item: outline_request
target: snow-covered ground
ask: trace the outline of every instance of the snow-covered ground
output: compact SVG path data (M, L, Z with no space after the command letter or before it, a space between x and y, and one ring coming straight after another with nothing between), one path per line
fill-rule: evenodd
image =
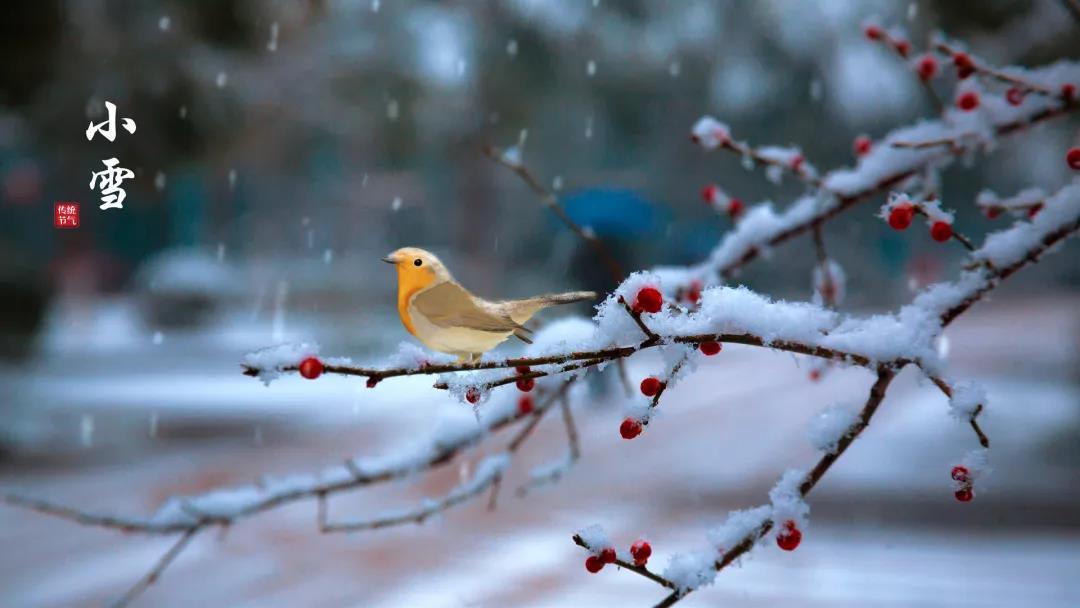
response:
M489 513L480 499L425 524L349 535L319 535L313 501L291 505L237 524L222 538L211 532L196 540L138 606L647 606L663 597L656 585L611 568L590 576L569 536L586 524L601 523L621 547L645 534L655 549L650 563L662 568L671 554L700 547L705 533L731 509L760 504L783 469L808 465L815 453L807 430L813 417L829 404L862 400L872 378L863 370L832 371L819 383L807 381L807 366L790 355L731 345L668 393L647 433L631 442L617 436L622 410L601 394L576 401L584 458L561 483L518 499L506 483L497 510ZM815 490L803 543L793 554L764 546L684 605L769 606L785 601L797 606L1080 606L1080 485L1080 376L1080 300L1061 299L1001 301L981 305L949 329L953 377L978 380L990 393L990 409L982 424L992 439L994 476L971 504L954 501L948 473L951 465L977 444L970 429L949 417L946 399L909 369L895 382L874 423ZM239 355L264 335L213 340L167 337L158 344L116 347L105 357L57 347L36 363L0 372L14 414L3 430L24 438L28 450L0 469L0 488L94 509L145 515L171 494L199 492L218 485L246 483L261 474L315 471L353 455L376 455L431 429L441 414L464 406L429 388L430 379L389 379L371 391L358 380L284 378L267 387L238 373ZM91 529L2 506L0 520L0 605L46 607L98 604L118 595L147 569L171 541ZM330 517L363 517L447 491L466 471L456 464L428 476L331 499ZM531 466L558 457L565 448L558 416L550 417L512 468L510 482L524 480ZM312 320L309 330L332 355L347 347L333 325ZM641 378L658 364L646 354L630 363L631 378ZM473 464L508 440L498 435L463 461Z

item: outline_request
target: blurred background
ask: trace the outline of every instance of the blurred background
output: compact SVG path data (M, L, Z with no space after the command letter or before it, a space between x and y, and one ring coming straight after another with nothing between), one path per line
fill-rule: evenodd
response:
M375 454L430 431L440 416L472 415L418 379L384 383L372 392L347 379L283 380L268 388L238 373L243 352L284 341L316 340L326 353L375 360L409 338L394 314L394 276L378 258L401 245L423 246L440 254L463 283L485 297L517 297L536 291L612 287L603 265L511 173L483 156L483 146L523 144L525 161L577 221L595 230L628 270L701 261L731 223L701 203L699 192L710 181L746 201L790 202L802 189L744 169L734 155L704 154L686 138L695 119L711 112L753 144L799 145L820 170L853 163L852 140L933 115L935 108L903 60L863 38L860 25L871 15L907 31L917 50L935 30L963 39L988 62L1033 65L1080 57L1080 21L1070 0L917 1L409 0L215 1L27 0L6 4L0 30L0 487L98 510L147 513L166 497L275 474L315 470L353 454ZM620 542L649 534L660 567L672 551L687 550L729 509L758 504L782 469L809 461L805 422L829 402L861 399L870 380L859 370L835 371L811 384L805 361L732 347L671 394L668 417L632 446L615 434L622 392L601 380L579 397L585 459L564 483L522 500L508 492L494 514L473 503L425 526L343 537L319 536L311 504L296 505L237 526L223 541L202 537L141 601L145 606L360 606L647 605L660 597L651 584L609 571L588 577L568 536L582 525L601 521ZM1022 274L949 330L954 372L988 386L996 475L992 489L965 506L951 499L947 470L974 443L970 431L950 421L941 397L905 372L880 419L814 494L812 527L795 555L764 551L685 604L761 606L783 599L807 606L1074 606L1080 604L1080 483L1080 267L1074 244ZM7 606L92 606L120 594L166 549L161 540L121 536L3 507L0 515L0 604ZM865 313L894 309L925 283L954 275L960 252L936 246L920 231L893 233L866 206L827 226L829 252L848 273L846 310ZM1080 123L1074 116L1023 133L975 164L959 163L946 172L941 194L970 235L994 228L970 203L984 187L1006 194L1034 185L1053 190L1070 180L1062 154L1076 139ZM813 258L810 239L799 240L748 267L738 280L777 298L809 299ZM457 469L341 501L343 512L370 513L447 490ZM111 156L133 172L122 209L102 210L88 179ZM135 133L86 140L87 124L104 120L106 100L138 125ZM553 418L529 449L537 463L561 453L562 432ZM81 203L80 228L57 231L50 220L56 200ZM631 378L646 374L658 363L645 356L631 364Z

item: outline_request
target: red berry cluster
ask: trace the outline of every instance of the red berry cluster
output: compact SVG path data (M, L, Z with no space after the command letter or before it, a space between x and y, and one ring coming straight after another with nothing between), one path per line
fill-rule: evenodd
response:
M801 542L802 534L794 520L789 520L784 522L782 530L779 531L776 537L777 544L782 550L789 551L795 550Z
M663 303L663 297L660 291L653 287L645 287L640 290L635 298L632 308L634 312L639 314L643 312L656 313L661 310Z
M957 70L958 78L965 79L972 75L976 70L975 64L971 57L967 53L960 52L953 54L953 62Z
M722 197L720 188L715 184L709 184L702 188L701 195L702 199L709 205L717 205ZM727 199L726 210L732 218L738 217L744 209L744 205L742 201L734 196ZM795 167L796 171L799 168Z
M651 546L647 541L640 539L631 544L630 553L634 560L634 564L639 567L645 567L652 552Z
M894 230L902 231L908 228L911 224L916 210L914 206L910 204L905 203L894 206L890 211L888 218L888 223ZM951 223L941 220L933 222L930 229L930 234L933 239L938 242L945 242L952 238L953 234Z
M615 563L616 559L616 551L612 548L605 548L598 554L591 555L586 559L585 564L587 571L594 574L599 572L606 564Z
M301 362L298 367L301 376L307 379L316 379L323 373L324 369L323 363L318 358L312 357L308 357Z
M973 486L969 471L966 467L957 465L952 468L951 475L952 479L957 483L957 488L954 494L957 501L964 502L970 502L974 497Z
M535 386L535 379L531 377L527 378L520 378L516 381L516 385L519 390L526 393L532 391ZM527 374L531 372L529 366L517 366L515 371L519 374Z
M616 551L612 548L608 547L603 549L597 554L590 555L585 562L586 570L591 573L598 573L607 564L611 564L617 561ZM640 567L645 567L652 552L650 544L646 540L639 539L632 544L630 548L630 553L634 561L634 565Z

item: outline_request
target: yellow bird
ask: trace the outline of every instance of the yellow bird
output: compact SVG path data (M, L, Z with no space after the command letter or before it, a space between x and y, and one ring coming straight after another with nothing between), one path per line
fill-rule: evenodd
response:
M550 306L594 299L597 293L581 291L539 296L520 300L490 301L475 296L455 281L451 274L434 254L419 248L405 247L391 253L382 260L396 266L398 277L398 311L405 328L430 349L458 356L459 361L472 361L513 335L527 343L531 343L528 329L523 326L535 313Z

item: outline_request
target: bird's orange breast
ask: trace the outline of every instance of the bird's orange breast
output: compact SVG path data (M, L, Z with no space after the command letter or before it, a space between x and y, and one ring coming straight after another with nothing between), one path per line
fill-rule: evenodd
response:
M400 318L406 329L413 335L418 337L408 310L410 301L413 296L430 285L434 277L426 272L418 272L410 268L403 269L399 267L398 278L398 301L397 305Z

